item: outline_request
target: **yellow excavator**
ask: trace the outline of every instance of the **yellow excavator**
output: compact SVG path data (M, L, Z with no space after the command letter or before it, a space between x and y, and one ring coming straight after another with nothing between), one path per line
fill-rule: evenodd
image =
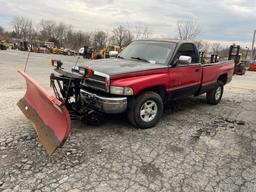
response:
M243 62L243 57L241 51L241 47L238 45L233 44L232 46L231 44L229 51L229 55L228 59L230 60L234 60L235 64L234 70L234 74L240 75L244 75L246 71L246 67L244 61Z
M59 50L60 51L57 47L54 47L50 48L50 53L55 54L59 54Z

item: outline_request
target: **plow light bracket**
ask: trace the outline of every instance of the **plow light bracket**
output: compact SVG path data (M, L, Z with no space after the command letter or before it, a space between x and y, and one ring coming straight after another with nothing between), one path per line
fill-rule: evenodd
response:
M92 69L86 68L85 69L85 77L92 77L94 75L94 71Z
M92 69L79 66L73 66L71 70L72 70L72 72L78 73L84 76L84 78L92 77L94 75L94 71Z

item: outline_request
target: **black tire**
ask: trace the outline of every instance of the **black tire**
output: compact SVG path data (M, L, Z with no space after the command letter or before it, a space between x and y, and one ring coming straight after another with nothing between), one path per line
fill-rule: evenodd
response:
M149 91L142 94L136 98L134 98L130 101L127 112L128 119L132 125L133 124L136 127L143 129L151 128L152 127L156 125L160 119L163 113L163 102L161 96L154 92ZM150 104L154 105L149 109L143 109L148 113L144 115L144 119L143 120L143 115L141 115L141 111L143 107L150 105ZM148 121L145 121L146 117L147 116L149 117ZM146 111L150 109L151 112ZM153 113L155 114L150 114Z
M207 103L212 105L216 105L221 101L224 89L223 84L221 81L218 81L216 86L212 89L206 93L206 97Z

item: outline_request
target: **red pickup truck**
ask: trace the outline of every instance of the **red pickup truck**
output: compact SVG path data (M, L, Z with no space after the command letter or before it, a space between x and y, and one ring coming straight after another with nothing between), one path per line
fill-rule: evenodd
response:
M234 63L232 60L208 64L201 64L199 54L194 43L186 41L144 40L139 40L132 43L120 53L116 59L106 59L91 61L81 66L74 66L71 71L67 71L62 68L62 61L52 61L58 75L51 73L51 85L55 93L55 97L46 93L41 94L42 88L26 74L21 72L27 81L28 90L25 96L18 104L27 117L31 120L37 129L44 130L48 133L51 132L53 143L55 147L67 138L70 128L70 117L85 117L91 120L97 121L99 116L104 113L108 114L121 113L126 112L128 118L132 125L141 128L149 128L155 126L160 119L163 113L164 103L167 99L172 99L192 95L196 96L206 93L206 97L207 103L214 105L218 104L222 97L224 85L231 81L234 69ZM35 98L43 104L37 107L35 102L30 102ZM49 106L46 113L45 110L46 102ZM48 112L52 110L56 111L50 114ZM26 114L32 110L33 114ZM62 125L65 120L66 126Z

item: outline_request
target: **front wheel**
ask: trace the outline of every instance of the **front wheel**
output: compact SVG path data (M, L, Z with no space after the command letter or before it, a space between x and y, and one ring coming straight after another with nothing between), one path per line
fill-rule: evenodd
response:
M217 83L216 87L215 87L208 92L207 91L206 98L208 104L217 105L221 100L223 93L224 89L223 87L223 83L221 82L217 82Z
M129 106L127 113L129 121L135 126L143 129L150 128L156 125L162 115L163 111L163 102L161 96L154 92L146 92L136 98L135 99L134 97Z

